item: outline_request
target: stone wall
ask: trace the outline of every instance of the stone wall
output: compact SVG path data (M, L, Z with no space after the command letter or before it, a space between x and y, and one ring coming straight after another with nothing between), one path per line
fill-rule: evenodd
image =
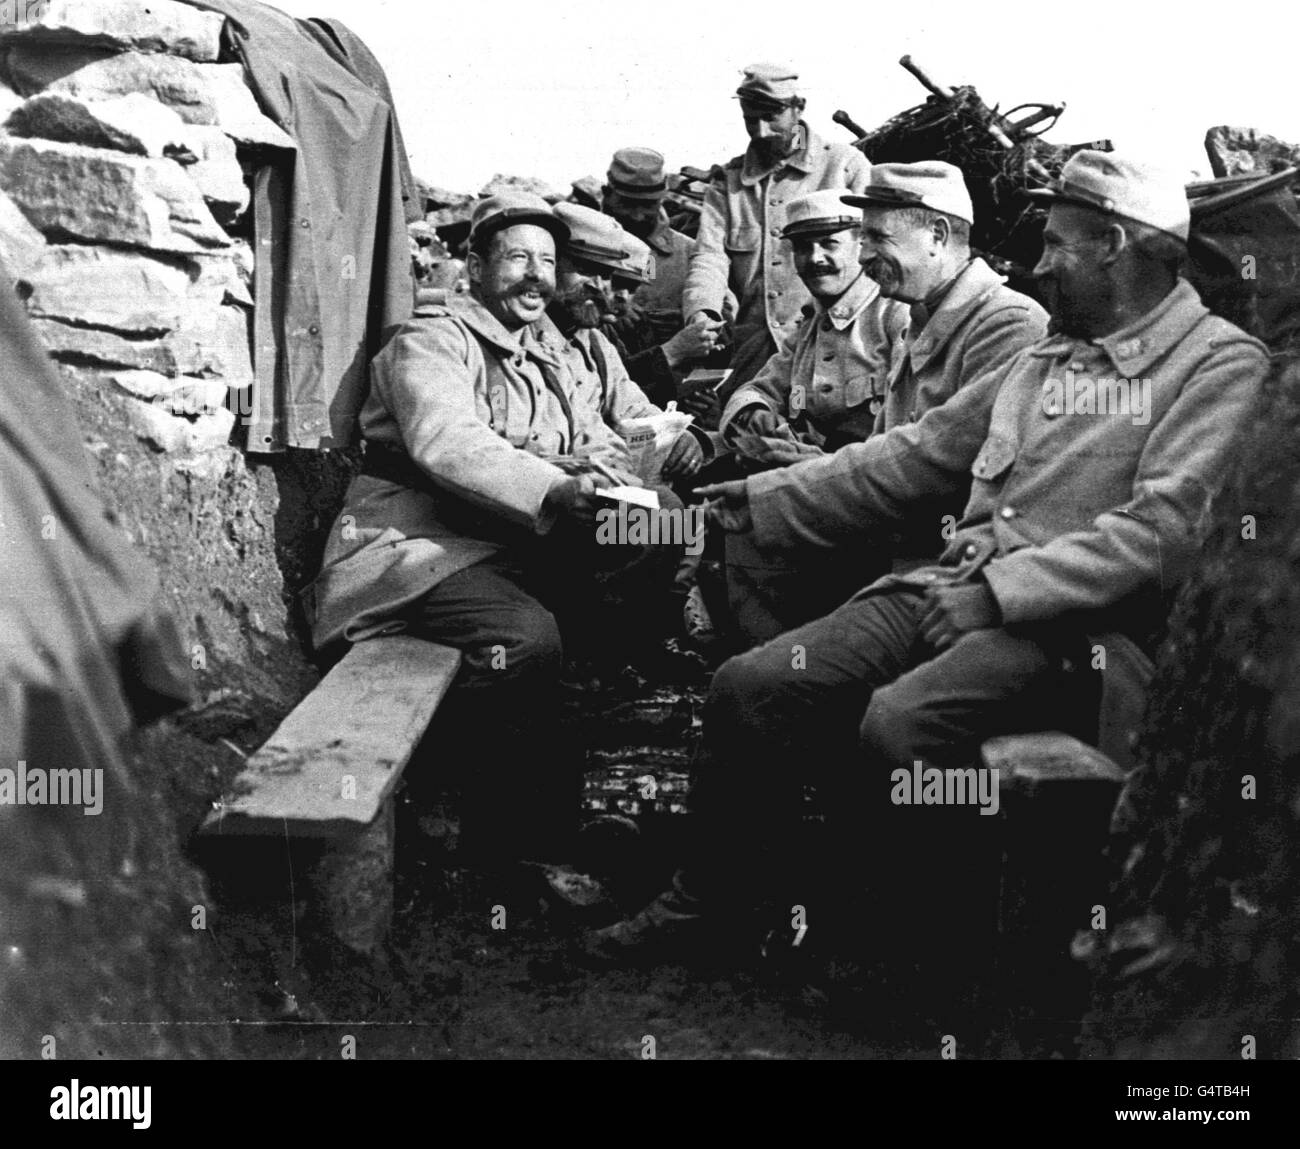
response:
M147 756L173 794L182 832L195 823L245 753L260 741L314 681L295 593L313 573L354 464L346 452L246 456L235 444L255 385L251 353L253 245L250 179L268 149L292 145L290 138L261 112L237 60L222 55L222 16L168 0L53 0L29 9L27 22L0 30L0 250L38 331L66 380L99 474L104 500L128 537L151 556L188 638L200 705L149 735Z

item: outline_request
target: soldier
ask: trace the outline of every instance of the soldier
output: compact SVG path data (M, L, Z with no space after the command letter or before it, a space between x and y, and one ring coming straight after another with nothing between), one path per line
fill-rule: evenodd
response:
M895 341L892 368L854 422L859 439L913 421L986 373L999 369L1046 331L1046 315L1036 302L1006 287L1005 280L969 251L973 206L960 170L944 162L875 165L862 195L837 195L847 207L862 208L860 256L863 271L900 310L911 307L905 338ZM892 542L877 537L860 542L852 555L807 547L791 553L759 547L750 534L731 535L727 542L729 597L738 628L749 642L763 641L831 610L863 584L892 567L898 572L934 559L944 541L941 524L956 524L966 492L951 493L913 508ZM774 416L762 407L745 424L746 406L785 359L784 351L748 386L735 393L724 417L729 428L740 421L749 431L769 429ZM763 460L789 462L807 456L811 447L767 436L758 448ZM805 382L810 406L819 397L834 401L825 378ZM842 433L829 447L850 441ZM835 191L815 194L836 199Z
M676 383L690 365L708 356L717 346L723 322L683 325L682 294L694 241L670 227L663 205L667 187L664 157L654 149L633 147L619 150L612 158L602 196L602 208L632 236L647 244L651 256L646 273L629 299L625 314L614 321L613 330L626 352L625 363L629 374L661 405L676 398Z
M610 312L613 275L624 273L634 255L633 246L646 247L624 231L616 220L576 204L561 203L554 207L555 214L567 227L571 237L559 256L556 293L547 314L564 341L565 353L582 397L604 422L615 431L623 420L663 413L630 377L616 348L599 329L603 317ZM690 427L679 436L663 465L663 477L669 480L694 475L714 450L707 434Z
M715 324L722 319L727 290L733 290L739 306L735 320L732 389L751 378L798 327L803 307L811 298L795 270L789 241L782 238L791 202L813 191L831 188L859 191L866 185L870 165L857 149L823 141L801 118L806 103L796 92L797 75L790 67L757 63L747 68L737 93L750 143L745 153L726 164L722 178L707 191L683 295L683 310L688 323Z
M557 688L561 669L561 618L580 617L592 592L585 576L602 478L568 473L558 464L581 454L596 457L616 474L627 448L581 399L544 312L555 291L556 250L568 232L545 201L529 193L507 192L480 200L473 211L467 265L471 293L424 303L375 358L361 424L368 449L327 545L322 569L308 598L317 648L400 630L461 649L464 659L456 688L436 719L451 745L475 750L461 759L466 789L465 834L490 861L529 856L562 860L577 813L577 760L561 751Z
M1051 188L1043 256L1034 271L1051 309L1054 331L920 418L824 458L706 489L724 530L751 529L762 544L827 543L890 526L918 497L973 481L964 516L938 564L879 580L835 612L722 665L711 684L694 802L704 823L698 853L674 885L638 915L589 939L598 955L625 952L699 924L709 912L751 901L763 879L757 864L763 844L780 843L797 812L809 762L854 765L822 774L831 809L856 809L868 820L854 827L859 842L887 843L894 873L928 881L914 906L955 880L971 859L953 854L953 840L922 831L954 825L952 818L918 817L898 798L898 773L910 775L914 764L961 771L977 763L980 744L991 735L1095 724L1097 693L1068 672L1071 661L1086 665L1095 634L1116 630L1151 650L1179 584L1195 561L1235 435L1256 401L1268 360L1263 345L1206 309L1181 273L1190 217L1182 182L1120 156L1084 150L1070 159Z

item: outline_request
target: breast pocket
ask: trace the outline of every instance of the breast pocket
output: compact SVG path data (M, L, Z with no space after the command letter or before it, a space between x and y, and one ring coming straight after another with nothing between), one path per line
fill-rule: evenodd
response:
M761 230L758 226L742 224L734 227L727 234L725 245L726 250L740 252L751 252L758 251L761 246Z
M1017 443L1005 436L994 434L987 439L971 467L971 473L974 478L992 483L1005 476L1017 457Z
M877 375L857 375L846 380L844 387L844 404L847 409L857 408L869 401L880 393L879 380Z

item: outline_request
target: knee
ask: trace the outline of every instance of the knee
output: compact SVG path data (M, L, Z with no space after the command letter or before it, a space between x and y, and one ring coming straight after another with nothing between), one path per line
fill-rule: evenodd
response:
M506 673L510 678L550 679L557 681L562 669L563 657L562 641L557 621L551 613L539 606L519 610L513 613L497 641L490 646L485 660L490 668L498 674Z
M904 698L900 691L884 686L874 692L859 727L859 743L862 750L877 764L892 769L900 767L909 768L916 757L924 757L921 748L924 743L918 709L911 700Z
M789 675L773 667L771 660L763 658L761 649L736 656L728 660L715 672L705 704L704 727L706 735L734 737L759 734L773 730L780 720L780 697L789 686Z

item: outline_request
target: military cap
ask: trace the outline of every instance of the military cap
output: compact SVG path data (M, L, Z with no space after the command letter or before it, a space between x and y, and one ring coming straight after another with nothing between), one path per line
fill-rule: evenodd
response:
M637 147L622 148L614 154L607 175L607 185L624 198L654 200L661 198L667 190L664 156L653 149Z
M1172 173L1113 154L1083 149L1068 160L1057 178L1047 187L1029 191L1029 195L1090 207L1160 229L1186 242L1191 218L1183 181Z
M653 282L655 275L655 263L654 256L648 244L636 237L626 233L622 236L622 241L628 250L624 258L614 270L616 277L642 283Z
M860 216L842 201L843 189L826 189L792 200L787 210L787 222L783 231L783 238L791 239L803 236L826 235L835 233L860 224Z
M974 209L964 178L959 168L945 161L924 161L910 164L894 163L875 164L871 168L869 185L860 193L841 196L844 203L862 207L925 207L973 223Z
M790 104L797 96L795 82L799 76L790 66L768 63L756 63L745 68L743 81L736 91L736 98L762 105L783 106Z
M558 203L553 210L555 215L568 230L569 238L565 248L567 254L612 269L618 268L629 253L627 241L631 238L613 217L583 206L571 203Z
M502 229L521 224L534 224L550 231L558 247L568 241L567 227L543 198L529 192L509 190L482 198L473 205L470 224L470 245Z

